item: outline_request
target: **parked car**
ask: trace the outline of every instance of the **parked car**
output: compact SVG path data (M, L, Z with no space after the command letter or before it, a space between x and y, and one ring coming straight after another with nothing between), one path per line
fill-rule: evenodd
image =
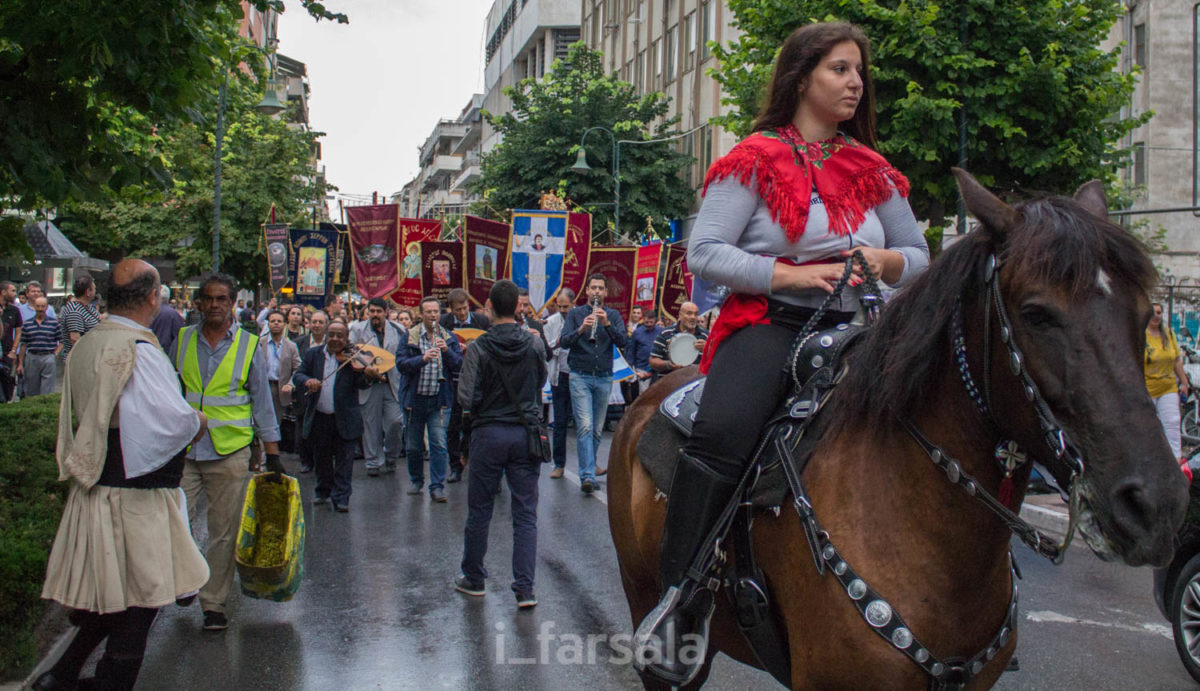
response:
M1185 520L1176 537L1176 550L1172 561L1168 566L1154 570L1154 596L1160 610L1171 624L1177 651L1185 668L1194 679L1200 682L1200 475L1190 488L1190 500ZM1200 449L1192 452L1190 462L1200 463Z

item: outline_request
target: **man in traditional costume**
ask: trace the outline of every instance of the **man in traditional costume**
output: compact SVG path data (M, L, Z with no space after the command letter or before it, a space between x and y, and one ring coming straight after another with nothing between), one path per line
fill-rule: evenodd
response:
M191 511L195 511L202 493L208 501L207 524L209 539L206 557L212 576L199 593L205 631L218 631L227 629L226 602L234 580L236 538L251 465L251 442L257 434L263 445L268 471L286 472L279 459L278 443L281 438L268 377L267 357L258 345L259 337L240 328L232 319L237 287L232 277L218 273L205 276L196 294L197 307L203 312L202 323L182 329L170 354L184 386L184 396L190 405L209 417L208 428L187 451L181 483Z
M33 689L76 689L81 668L94 649L107 638L106 649L87 688L132 689L140 671L150 627L160 607L195 593L208 580L209 570L190 533L180 486L186 446L204 431L207 418L184 402L174 370L148 327L160 305L158 273L141 260L125 260L115 267L108 296L109 318L82 336L75 344L64 374L57 446L60 479L70 482L67 502L49 558L42 596L72 608L70 619L79 629L57 664L36 679Z

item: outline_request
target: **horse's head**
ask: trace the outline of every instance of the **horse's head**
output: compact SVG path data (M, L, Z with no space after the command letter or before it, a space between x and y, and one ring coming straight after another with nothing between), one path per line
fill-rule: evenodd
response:
M1151 308L1146 290L1157 276L1141 244L1122 228L1108 222L1105 198L1098 181L1082 186L1073 199L1049 198L1009 206L963 171L955 171L967 208L981 223L976 240L991 249L980 253L979 278L988 281L988 256L995 256L999 301L988 288L980 292L975 310L992 313L988 338L991 409L1000 427L1048 468L1062 488L1068 488L1073 479L1072 455L1047 438L1046 418L1065 432L1064 442L1083 462L1078 478L1080 531L1090 547L1102 558L1120 557L1131 565L1164 564L1171 558L1173 536L1184 515L1188 497L1186 483L1166 439L1143 379L1144 332ZM1011 339L1023 361L1017 366L1002 336L1000 308L1011 324ZM1013 369L1026 373L1034 386L1030 388ZM1039 421L1038 404L1046 404Z

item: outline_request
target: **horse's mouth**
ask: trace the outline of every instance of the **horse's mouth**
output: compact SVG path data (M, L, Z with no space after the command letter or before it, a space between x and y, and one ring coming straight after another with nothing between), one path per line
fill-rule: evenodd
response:
M1115 561L1120 558L1116 548L1107 536L1096 513L1093 511L1086 488L1081 488L1080 493L1078 523L1078 529L1085 542L1095 555L1104 561Z

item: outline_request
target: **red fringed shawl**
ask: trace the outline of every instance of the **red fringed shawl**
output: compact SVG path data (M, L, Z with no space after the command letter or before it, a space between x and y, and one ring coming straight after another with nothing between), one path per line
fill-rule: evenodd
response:
M814 183L828 213L830 233L847 236L861 225L867 211L887 201L892 195L893 187L907 198L910 189L908 180L881 155L846 135L840 134L828 140L806 143L793 124L779 130L758 132L746 138L710 167L705 180L705 193L709 184L731 176L749 188L755 180L757 194L764 200L774 221L784 228L790 242L797 242L804 232Z

